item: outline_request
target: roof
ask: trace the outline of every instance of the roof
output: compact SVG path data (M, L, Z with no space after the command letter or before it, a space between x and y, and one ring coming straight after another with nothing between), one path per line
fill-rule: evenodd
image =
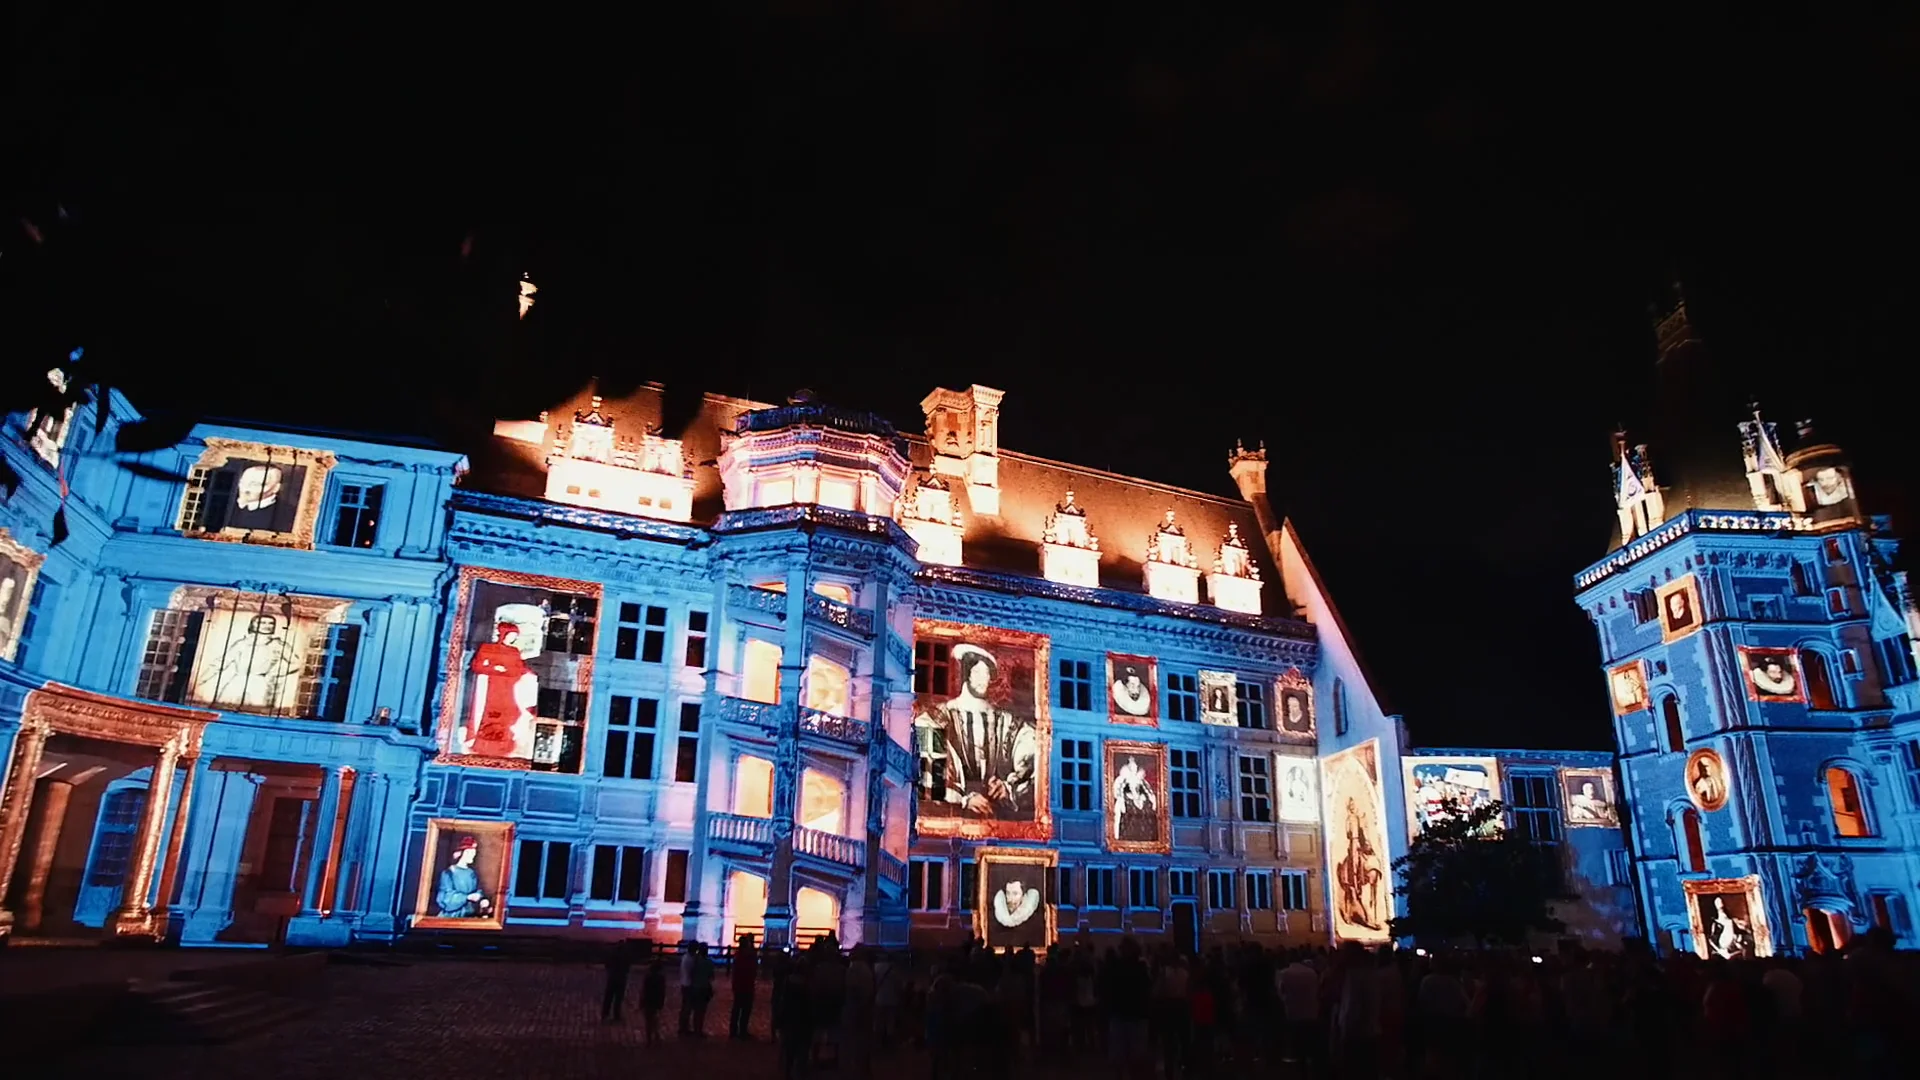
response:
M1282 520L1281 531L1284 541L1290 541L1294 551L1314 588L1321 598L1334 624L1333 631L1339 635L1382 715L1390 717L1399 715L1398 711L1392 707L1382 684L1360 650L1357 639L1345 621L1317 566L1309 556L1295 524L1289 519Z

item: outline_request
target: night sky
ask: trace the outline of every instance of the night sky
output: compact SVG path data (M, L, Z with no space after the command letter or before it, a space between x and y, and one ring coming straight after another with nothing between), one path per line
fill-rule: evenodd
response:
M1645 417L1654 356L1647 308L1678 274L1708 345L1752 374L1747 388L1783 423L1811 414L1854 453L1872 509L1901 509L1912 481L1908 390L1886 378L1910 378L1917 228L1911 155L1920 13L1897 25L1823 11L1790 21L1694 22L1674 5L1613 5L1587 13L1260 4L1202 14L1145 4L784 3L697 25L625 7L562 23L534 4L464 25L403 26L389 13L322 7L302 22L212 21L177 8L88 13L85 5L25 5L8 31L9 209L41 216L63 204L87 254L85 332L137 405L472 438L498 413L532 414L591 375L778 400L800 386L915 427L928 389L978 382L1004 389L1007 447L1230 495L1224 457L1236 437L1268 441L1275 507L1295 520L1390 698L1423 744L1608 746L1611 741L1591 629L1571 601L1572 575L1606 551L1608 434ZM542 289L534 318L514 323L512 282L524 268ZM42 314L10 288L5 322Z

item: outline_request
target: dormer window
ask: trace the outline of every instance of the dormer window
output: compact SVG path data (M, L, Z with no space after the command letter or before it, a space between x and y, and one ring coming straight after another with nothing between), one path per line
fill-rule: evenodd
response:
M1099 586L1099 541L1091 531L1085 510L1076 503L1074 493L1070 488L1047 519L1039 547L1042 575L1051 581L1091 588Z
M685 467L681 443L649 431L636 438L619 436L620 425L606 409L601 396L593 395L586 410L576 411L565 439L557 442L548 460L547 499L607 511L681 521L690 520L692 475Z
M1168 509L1159 527L1149 540L1146 560L1143 567L1147 592L1157 599L1198 604L1199 595L1197 562L1183 528L1176 522L1174 509Z

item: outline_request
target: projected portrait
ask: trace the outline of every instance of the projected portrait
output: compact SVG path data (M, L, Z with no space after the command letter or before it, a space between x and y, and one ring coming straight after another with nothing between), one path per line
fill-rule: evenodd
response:
M1283 739L1302 742L1314 741L1317 737L1311 684L1299 669L1291 669L1276 682L1275 698L1277 713L1275 731Z
M180 530L212 538L291 547L312 547L317 516L334 456L328 453L211 437L193 469L177 522Z
M1725 806L1730 792L1729 772L1725 761L1715 750L1703 748L1695 751L1689 756L1686 768L1688 794L1692 802L1703 812L1714 812Z
M1805 503L1808 514L1814 522L1819 523L1840 520L1853 516L1855 508L1853 503L1854 493L1846 472L1833 466L1813 469L1810 476L1803 472Z
M1444 821L1465 818L1498 799L1498 762L1492 758L1448 757L1407 757L1402 759L1408 810L1410 837L1419 835L1431 825ZM1498 831L1498 822L1489 822L1485 831Z
M1806 701L1796 653L1790 649L1740 647L1739 653L1749 695L1753 701L1775 703L1799 703Z
M1311 824L1320 822L1321 809L1318 786L1318 764L1312 757L1275 754L1275 774L1278 797L1278 815L1281 822Z
M1151 657L1109 653L1107 658L1110 720L1116 723L1154 725L1158 724L1157 665Z
M1699 629L1703 619L1697 582L1695 575L1689 574L1656 588L1655 595L1662 632L1663 643L1670 643L1685 637Z
M1051 851L1002 849L982 849L976 852L978 891L975 907L975 933L990 949L1046 949L1055 941L1057 916L1052 888L1058 857Z
M1614 796L1612 771L1605 769L1588 769L1567 768L1560 770L1565 822L1569 828L1596 827L1618 828L1620 823Z
M1327 855L1334 887L1334 932L1336 940L1375 943L1389 940L1393 900L1388 858L1388 843L1378 739L1374 739L1322 759L1321 782Z
M6 528L0 526L0 659L13 660L16 656L21 630L44 556L19 543Z
M1639 660L1610 669L1609 682L1615 715L1623 715L1646 708L1648 701L1647 689L1643 663Z
M1220 726L1237 726L1236 707L1236 676L1228 672L1201 670L1197 673L1201 699L1201 718L1204 723Z
M924 836L1042 840L1050 838L1047 755L1050 726L1046 710L1047 639L1042 635L919 620L914 629L927 663L916 663L913 735L919 775L917 831Z
M413 925L418 928L503 929L512 850L513 824L504 822L433 819L428 822L418 901Z
M1735 879L1685 880L1681 883L1688 900L1692 935L1697 954L1704 959L1741 960L1773 956L1771 935L1766 921L1759 877L1754 875Z
M455 629L449 652L448 685L441 718L442 760L471 765L578 773L582 761L601 589L598 584L468 567L462 569Z
M1170 850L1169 810L1165 790L1167 753L1165 745L1111 740L1105 743L1105 769L1108 806L1107 821L1107 848L1115 852L1165 853Z

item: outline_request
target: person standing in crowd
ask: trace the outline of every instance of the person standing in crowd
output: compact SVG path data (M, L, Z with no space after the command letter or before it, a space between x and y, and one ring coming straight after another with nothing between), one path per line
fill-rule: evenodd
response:
M740 935L733 959L730 975L732 1001L729 1013L729 1038L751 1041L751 1020L758 977L759 959L755 936L749 933Z
M1324 1067L1321 1032L1320 977L1304 954L1297 957L1277 974L1276 979L1287 1036L1286 1059L1300 1063L1303 1074L1309 1076L1317 1075Z
M692 989L693 967L698 942L683 942L681 954L679 959L677 984L679 997L678 1010L678 1035L683 1038L691 1037L694 1000Z
M1121 1079L1151 1072L1147 1025L1152 989L1151 977L1134 937L1122 937L1119 949L1109 959L1101 980L1100 996L1108 1017L1108 1059Z
M1190 1055L1191 1007L1188 999L1189 973L1186 957L1167 947L1162 953L1153 991L1153 1028L1161 1049L1164 1076L1177 1077Z
M864 1080L870 1076L874 1022L875 981L868 950L858 946L850 956L845 969L843 1002L839 1016L838 1057L837 1066L841 1075L857 1080Z
M633 957L633 947L629 941L623 939L614 943L607 953L605 960L605 981L602 1001L601 1016L602 1022L616 1022L622 1019L622 1010Z
M645 1042L650 1045L660 1040L660 1014L665 1005L667 981L664 960L655 954L649 961L643 981L641 1005L643 1010Z
M783 976L775 982L772 1013L780 1052L781 1076L786 1080L799 1080L810 1072L814 1033L808 958L800 957L782 965Z
M689 976L688 991L691 1000L689 1036L695 1039L705 1038L704 1028L707 1010L714 994L714 965L706 945L697 942L693 944Z

